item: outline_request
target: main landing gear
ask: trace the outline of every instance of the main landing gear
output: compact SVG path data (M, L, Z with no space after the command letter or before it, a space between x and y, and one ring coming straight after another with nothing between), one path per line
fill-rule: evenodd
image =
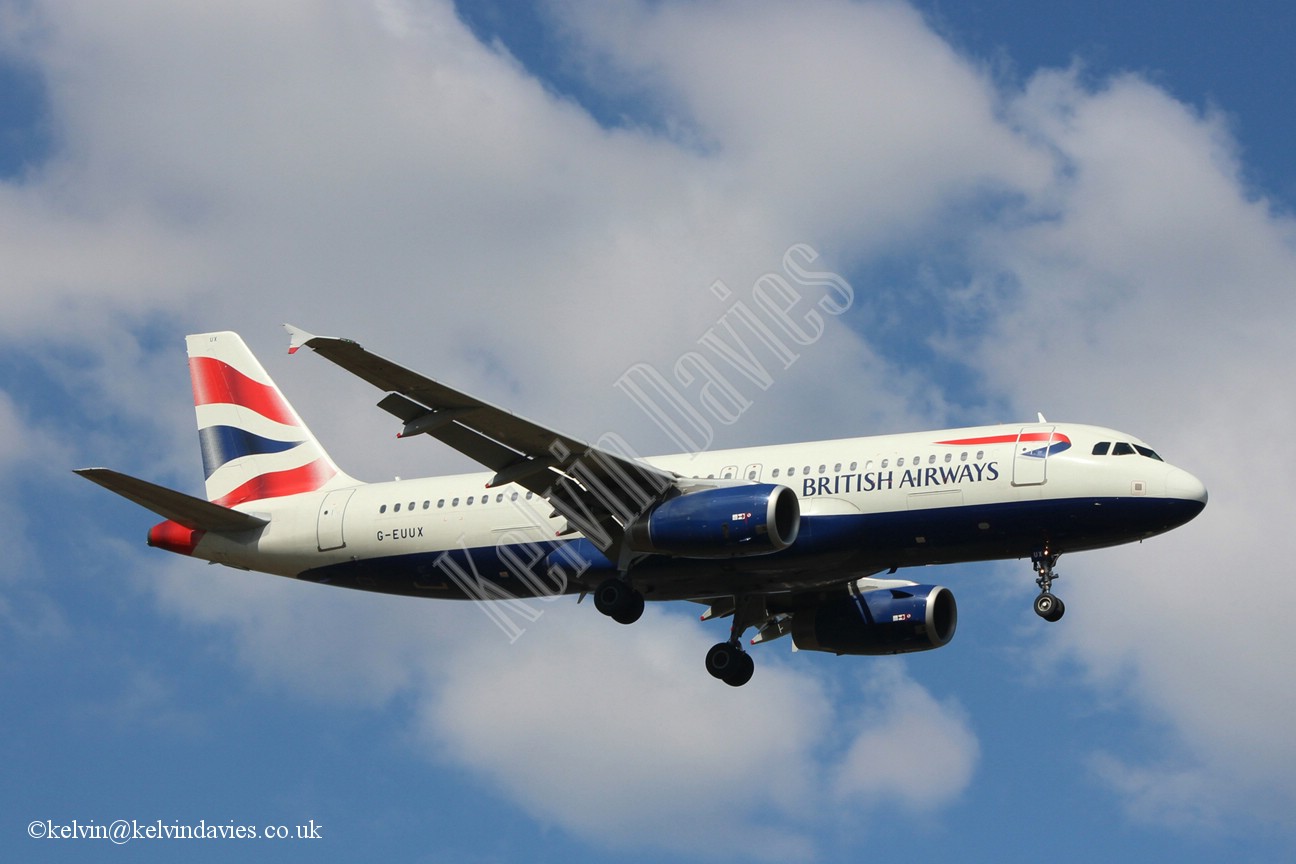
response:
M1053 569L1061 553L1053 553L1047 548L1032 555L1031 560L1037 575L1036 582L1041 592L1034 601L1034 612L1048 622L1055 622L1062 618L1065 611L1065 606L1061 599L1051 593L1052 581L1056 578Z
M754 661L742 647L741 638L746 630L769 618L763 598L758 596L735 596L731 607L727 604L715 605L703 616L703 620L715 617L721 617L732 609L732 621L729 639L713 646L707 653L705 664L709 674L731 686L738 687L749 682L754 673Z
M603 614L622 624L632 624L640 618L644 610L645 602L643 595L625 580L614 576L603 581L596 589L594 595L595 607Z
M731 607L734 619L729 640L713 645L706 656L706 669L714 677L734 687L745 685L754 675L754 661L741 645L741 635L764 615L763 602L758 598L754 601L743 598ZM599 612L622 624L632 624L640 618L644 610L645 602L643 595L624 579L611 576L598 585L594 592L594 603ZM713 613L709 612L704 618L711 617Z
M738 640L733 639L729 641L718 643L709 650L706 656L706 669L714 677L733 687L742 686L750 680L754 673L754 662L750 655L742 648Z

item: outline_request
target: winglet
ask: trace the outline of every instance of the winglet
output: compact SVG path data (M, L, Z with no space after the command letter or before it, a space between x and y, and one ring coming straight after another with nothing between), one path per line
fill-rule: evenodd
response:
M284 326L290 335L290 345L288 351L290 355L294 354L302 347L306 345L317 337L315 335L293 325L285 323Z

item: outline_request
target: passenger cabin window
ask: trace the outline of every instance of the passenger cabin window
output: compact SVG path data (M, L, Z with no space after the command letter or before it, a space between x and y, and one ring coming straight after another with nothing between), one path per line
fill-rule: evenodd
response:
M1107 455L1112 442L1100 442L1095 444L1092 451L1092 455L1101 456Z
M778 478L780 475L780 469L776 468L772 470L772 478Z
M1133 448L1129 443L1121 442L1117 442L1112 449L1112 455L1116 456L1127 455L1133 455L1135 452Z

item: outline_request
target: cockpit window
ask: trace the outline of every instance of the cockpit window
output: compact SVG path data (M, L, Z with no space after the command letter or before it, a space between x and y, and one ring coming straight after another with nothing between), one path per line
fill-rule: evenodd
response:
M1134 445L1135 449L1140 455L1159 461L1164 461L1156 452L1147 447L1139 445Z
M1135 452L1131 444L1124 442L1116 442L1112 450L1112 455L1116 456L1127 455L1133 455Z
M1107 455L1112 442L1101 442L1094 445L1092 452L1092 455L1102 456Z

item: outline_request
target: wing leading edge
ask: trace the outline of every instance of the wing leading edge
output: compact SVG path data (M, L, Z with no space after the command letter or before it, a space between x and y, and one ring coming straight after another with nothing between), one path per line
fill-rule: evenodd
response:
M680 477L618 451L580 441L447 386L375 354L349 339L316 336L286 324L291 337L290 354L305 346L388 394L377 405L404 422L399 437L428 434L496 472L487 488L515 483L549 500L556 513L568 521L568 531L579 531L624 572L634 558L624 541L627 528L640 516L676 491Z

